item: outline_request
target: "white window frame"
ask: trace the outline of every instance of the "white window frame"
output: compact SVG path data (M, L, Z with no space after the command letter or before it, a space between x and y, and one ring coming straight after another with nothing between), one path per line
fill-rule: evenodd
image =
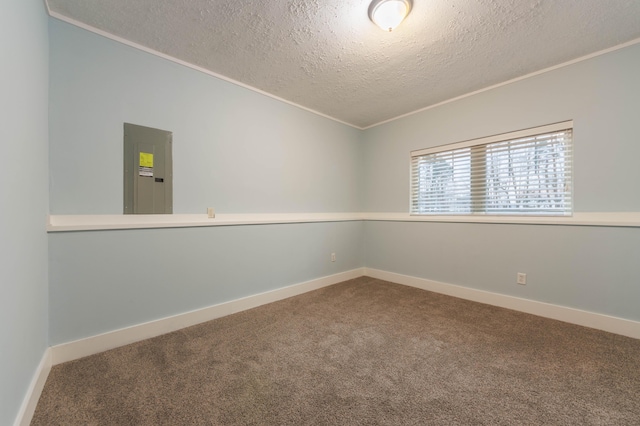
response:
M453 215L478 216L571 216L573 212L573 120L562 122L491 136L440 146L412 151L410 159L410 201L409 210L411 215L420 216ZM535 210L531 208L519 210L505 207L486 210L488 201L484 196L490 186L483 179L487 169L473 164L484 164L488 161L485 152L500 143L514 142L514 147L518 146L517 141L524 139L567 130L568 137L563 146L563 155L564 159L562 173L565 185L562 193L564 209L555 208ZM458 204L452 204L454 209L434 210L436 204L430 204L425 198L424 182L420 177L420 161L429 161L429 155L432 159L434 154L451 155L451 164L460 164L462 169L467 168L470 172L451 172L458 174L463 178L467 174L474 177L473 185L470 180L468 184L469 189L462 189L469 192L468 201L463 200ZM464 153L465 148L469 148L469 154ZM455 210L455 206L461 206L460 211ZM427 198L433 194L426 192Z

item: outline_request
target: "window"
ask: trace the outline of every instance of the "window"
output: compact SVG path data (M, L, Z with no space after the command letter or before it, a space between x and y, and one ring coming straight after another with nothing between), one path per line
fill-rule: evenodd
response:
M411 214L422 214L553 215L570 215L572 211L572 121L560 123L433 148L411 152Z

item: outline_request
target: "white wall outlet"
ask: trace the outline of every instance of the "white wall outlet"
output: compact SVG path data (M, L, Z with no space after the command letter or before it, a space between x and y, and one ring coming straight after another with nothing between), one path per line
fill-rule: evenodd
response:
M526 273L517 273L517 284L522 285L526 285Z
M214 208L207 208L207 212L208 218L215 218L215 212Z
M331 261L334 262L336 261L336 255L335 253L331 253Z

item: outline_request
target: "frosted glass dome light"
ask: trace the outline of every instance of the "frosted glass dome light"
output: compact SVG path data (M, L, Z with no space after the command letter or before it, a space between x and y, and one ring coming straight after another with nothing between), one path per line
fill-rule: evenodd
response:
M412 4L411 0L374 0L369 7L369 17L374 23L384 30L390 32L398 26L406 17L410 12Z

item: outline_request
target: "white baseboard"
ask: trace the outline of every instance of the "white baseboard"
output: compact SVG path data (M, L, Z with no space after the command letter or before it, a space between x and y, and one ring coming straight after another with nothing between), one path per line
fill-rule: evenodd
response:
M51 348L47 348L44 353L31 382L17 416L13 426L28 426L31 422L39 399L52 366Z
M364 275L392 282L478 302L506 308L639 339L640 339L640 322L600 314L562 306L494 293L446 283L369 268L358 268L349 271L309 281L193 311L153 321L62 344L51 347L51 364L54 365L80 358L170 332L304 293Z
M411 276L364 267L366 276L422 289L469 300L518 311L596 329L630 337L640 339L640 322L610 316L557 305L490 292Z
M101 352L160 335L235 313L294 296L364 275L364 268L358 268L352 270L270 291L197 310L153 321L58 345L51 347L52 355L52 364L55 365Z

